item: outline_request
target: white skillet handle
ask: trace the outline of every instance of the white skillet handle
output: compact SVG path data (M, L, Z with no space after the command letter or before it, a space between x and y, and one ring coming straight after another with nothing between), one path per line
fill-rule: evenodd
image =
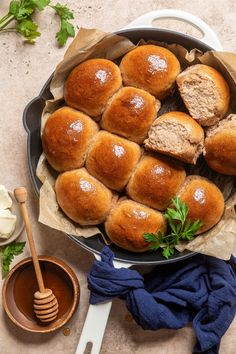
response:
M147 13L139 17L130 23L122 29L138 28L146 28L148 27L153 28L152 24L154 20L162 18L169 19L174 19L181 20L190 24L201 32L203 36L200 40L209 45L216 50L223 50L222 46L217 36L213 30L202 20L200 18L193 15L187 12L179 10L171 9L164 9L162 10L158 10Z
M108 301L108 302L95 305L90 305L87 314L86 318L81 335L79 341L76 352L75 354L84 354L84 352L88 343L91 343L92 347L90 354L99 354L106 326L111 308L112 304L112 301ZM122 268L120 267L129 268L131 264L115 261L113 263L116 268ZM98 261L101 257L94 253L95 257Z
M93 354L99 354L105 330L109 315L111 309L112 303L111 301L95 305L90 305L87 314L86 318L77 348L75 354L83 354L86 348L88 343L91 343L92 347L90 353Z

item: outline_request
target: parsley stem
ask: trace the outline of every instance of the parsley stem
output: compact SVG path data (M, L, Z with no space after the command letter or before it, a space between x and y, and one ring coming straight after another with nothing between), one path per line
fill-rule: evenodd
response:
M5 16L1 19L0 20L0 31L2 31L2 29L6 27L13 19L14 21L14 16L10 14L9 14Z
M8 12L7 14L0 19L0 23L6 20L7 18L8 20L9 14Z
M11 32L17 32L17 29L15 28L3 28L5 29L1 29L0 32L4 33Z

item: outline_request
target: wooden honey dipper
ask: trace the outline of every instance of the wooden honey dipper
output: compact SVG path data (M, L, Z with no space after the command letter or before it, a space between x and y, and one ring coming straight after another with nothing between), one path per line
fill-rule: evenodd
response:
M20 205L21 210L26 230L28 240L32 257L33 263L38 285L39 291L35 292L34 297L34 311L38 319L43 322L50 322L56 319L59 310L58 307L58 302L56 298L51 289L47 289L45 288L39 263L33 238L31 225L30 222L26 206L27 194L27 190L23 187L19 187L14 190L14 194L15 198Z

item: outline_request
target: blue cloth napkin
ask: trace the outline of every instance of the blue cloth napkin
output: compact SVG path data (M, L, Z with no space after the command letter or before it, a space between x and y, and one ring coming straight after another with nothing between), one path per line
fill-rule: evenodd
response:
M192 353L214 354L218 353L221 338L234 318L236 311L236 259L233 255L229 263L212 257L197 255L185 261L158 266L148 274L143 277L136 270L123 268L119 269L114 268L113 261L114 253L105 245L101 255L101 261L95 261L93 266L88 276L88 286L90 290L90 303L95 304L110 300L115 297L119 297L125 300L128 309L137 323L144 329L153 330L164 328L179 329L191 322L196 334L197 342Z

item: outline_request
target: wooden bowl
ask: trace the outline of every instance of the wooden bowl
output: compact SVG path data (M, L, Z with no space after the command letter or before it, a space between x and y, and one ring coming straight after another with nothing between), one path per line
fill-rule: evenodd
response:
M21 328L31 332L46 333L54 331L67 323L75 311L79 301L80 289L78 280L72 269L62 261L56 258L49 256L39 256L40 265L43 275L45 286L51 289L57 298L59 305L59 311L57 319L50 323L46 324L41 323L36 317L33 311L33 298L34 292L38 290L32 262L32 258L27 258L15 265L8 275L3 285L2 294L3 305L8 317L12 320L14 324Z

